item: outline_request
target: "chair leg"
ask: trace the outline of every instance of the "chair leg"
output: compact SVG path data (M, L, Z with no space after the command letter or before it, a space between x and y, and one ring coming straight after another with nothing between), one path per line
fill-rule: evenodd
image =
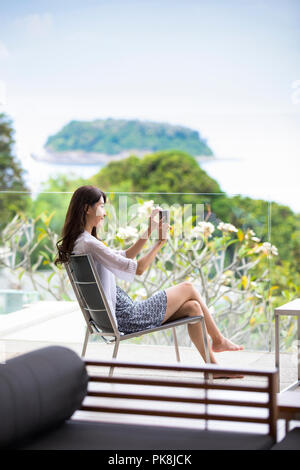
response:
M180 356L178 344L176 330L175 326L174 328L172 328L173 335L175 348L176 356L177 361L180 362Z
M115 359L117 357L119 346L120 340L119 342L116 338L116 340L113 352L112 358ZM113 375L114 368L115 367L111 366L109 372L109 377L112 377Z
M200 321L202 334L203 341L205 354L205 359L206 363L210 364L210 358L208 344L207 334L206 330L204 317L202 317ZM212 374L207 374L206 372L204 375L205 379L212 380Z
M208 346L208 341L206 332L205 323L204 317L200 320L202 333L204 347L205 355L205 357L206 363L210 363L210 358Z
M88 327L86 327L86 330L84 342L82 351L81 356L84 357L86 352L87 346L88 341L90 333Z

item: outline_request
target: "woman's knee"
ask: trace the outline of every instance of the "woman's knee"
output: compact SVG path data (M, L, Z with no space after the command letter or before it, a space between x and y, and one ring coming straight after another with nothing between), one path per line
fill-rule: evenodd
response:
M194 300L190 300L187 304L188 310L188 316L196 316L203 315L203 313L200 305L198 301Z
M192 282L186 281L185 281L180 284L186 295L187 294L189 298L193 299L195 298L195 294L197 295L198 293Z
M194 288L194 287L192 283L193 282L185 281L179 284L179 285L181 289L185 291L185 292L191 294Z
M180 285L185 286L187 288L191 288L193 287L193 283L189 281L184 281L180 283Z

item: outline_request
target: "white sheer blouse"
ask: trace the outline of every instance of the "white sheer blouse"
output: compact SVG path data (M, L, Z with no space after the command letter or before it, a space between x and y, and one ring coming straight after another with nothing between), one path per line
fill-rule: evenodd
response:
M98 240L88 232L84 231L76 240L74 245L73 252L75 254L91 254L94 261L105 293L112 313L117 323L115 312L116 304L116 284L115 275L120 278L129 282L133 280L136 273L137 265L137 261L126 257L126 251L112 249L105 245L102 241Z

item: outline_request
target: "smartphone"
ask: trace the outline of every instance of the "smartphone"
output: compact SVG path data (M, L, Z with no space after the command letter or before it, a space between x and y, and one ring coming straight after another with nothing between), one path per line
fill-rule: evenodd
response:
M163 218L163 223L167 223L170 224L170 214L168 210L160 210L159 213L159 223ZM160 227L159 230L159 239L162 239L162 227Z

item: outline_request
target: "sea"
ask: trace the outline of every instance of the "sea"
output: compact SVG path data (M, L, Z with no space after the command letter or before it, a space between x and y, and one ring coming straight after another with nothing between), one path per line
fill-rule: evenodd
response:
M230 196L241 195L257 199L262 199L268 201L273 201L288 206L296 213L300 213L300 201L299 168L293 167L293 162L286 161L284 166L275 162L271 165L267 161L261 160L251 161L244 159L215 157L197 158L197 160L201 168L206 171L209 176L213 178L219 183L221 190ZM26 171L25 177L28 185L33 194L33 197L43 190L43 186L50 176L54 178L57 176L64 174L75 178L79 177L88 178L97 173L103 166L103 164L62 164L49 162L35 159L28 155L27 158L22 159L22 165ZM203 192L199 185L199 193Z

